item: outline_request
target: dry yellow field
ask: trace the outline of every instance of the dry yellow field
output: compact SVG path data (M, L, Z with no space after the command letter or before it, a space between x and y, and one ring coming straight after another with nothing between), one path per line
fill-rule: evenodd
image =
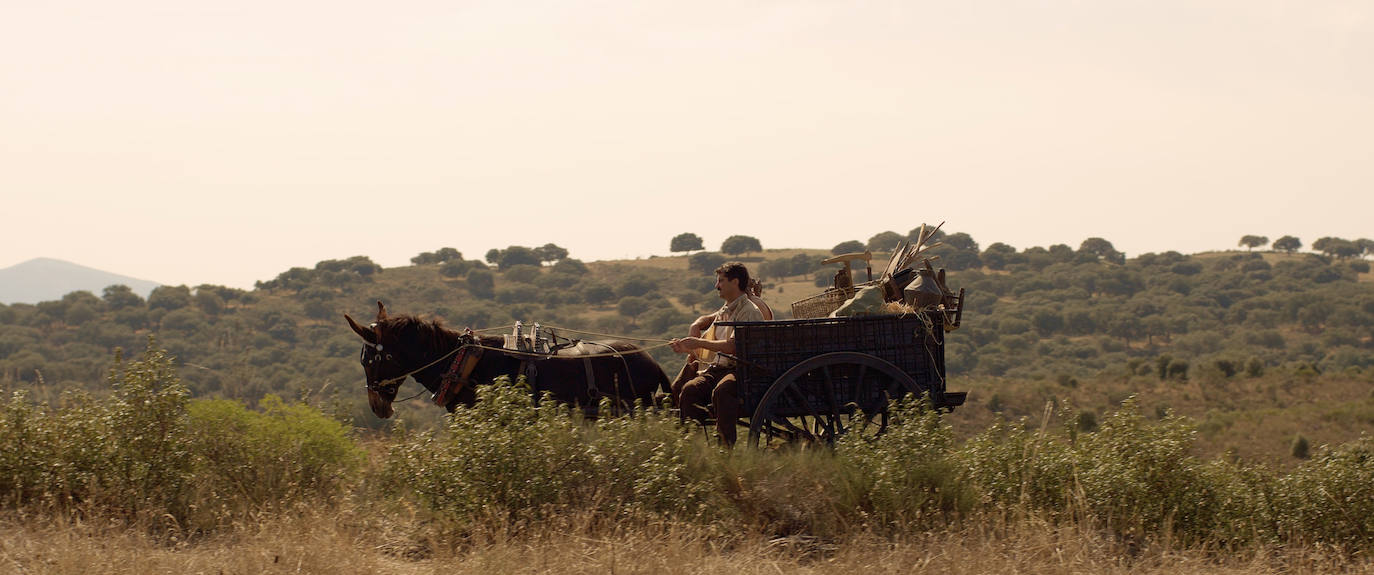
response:
M1025 520L995 527L984 522L962 531L918 533L899 541L862 536L846 541L776 539L715 533L708 529L671 524L591 525L574 520L559 524L493 528L471 534L465 541L441 541L429 547L407 537L426 537L422 524L381 525L347 513L307 513L290 517L264 518L220 535L188 543L172 537L157 539L116 525L11 517L0 520L0 574L170 574L241 575L308 573L347 575L474 574L650 574L729 573L742 575L831 573L900 574L923 573L958 574L1243 574L1374 573L1374 563L1315 549L1261 549L1235 553L1220 550L1171 548L1168 543L1128 546L1087 529L1056 527Z

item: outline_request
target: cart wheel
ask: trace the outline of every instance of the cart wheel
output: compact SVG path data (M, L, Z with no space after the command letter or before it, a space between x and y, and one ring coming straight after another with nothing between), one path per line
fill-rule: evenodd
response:
M871 355L858 352L834 352L815 356L796 364L776 379L763 396L750 420L749 445L755 447L775 442L804 441L831 444L840 435L853 434L875 437L885 430L888 420L887 406L889 400L910 393L918 395L925 392L910 376L891 363Z

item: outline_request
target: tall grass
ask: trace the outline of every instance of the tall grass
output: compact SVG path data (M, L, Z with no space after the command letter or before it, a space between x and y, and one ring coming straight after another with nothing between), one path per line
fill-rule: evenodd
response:
M968 441L957 442L942 415L920 404L895 403L887 433L874 441L846 438L832 448L792 446L770 451L720 449L670 415L643 408L633 416L588 420L550 400L533 407L526 388L503 381L481 388L478 406L453 413L442 429L363 440L316 408L268 396L253 410L232 401L189 400L167 355L151 346L137 361L117 361L110 373L111 396L66 395L58 406L32 404L18 391L0 408L0 501L9 514L83 522L98 518L141 527L141 533L191 535L205 541L272 518L339 513L360 536L409 558L454 552L482 537L547 537L549 525L605 534L629 525L641 530L688 530L723 546L776 537L810 549L865 538L898 542L916 533L988 533L994 539L1031 524L1056 532L1089 532L1130 550L1157 547L1255 552L1288 546L1364 554L1374 546L1374 444L1367 438L1317 453L1292 471L1194 457L1195 428L1184 417L1145 417L1131 400L1102 418L1092 433L1033 421L1000 422Z

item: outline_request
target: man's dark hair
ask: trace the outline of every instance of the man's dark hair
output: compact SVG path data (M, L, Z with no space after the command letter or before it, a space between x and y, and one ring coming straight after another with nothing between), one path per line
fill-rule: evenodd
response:
M738 286L741 291L745 291L749 284L750 276L747 267L741 262L736 261L724 263L715 270L715 274L723 274L726 278L736 280Z

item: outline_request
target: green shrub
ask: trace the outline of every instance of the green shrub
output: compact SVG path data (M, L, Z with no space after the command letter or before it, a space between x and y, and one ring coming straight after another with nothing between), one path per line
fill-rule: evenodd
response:
M1188 373L1190 365L1188 361L1181 359L1175 359L1170 361L1167 367L1167 375L1169 379L1185 381L1188 379Z
M28 403L22 393L13 394L0 412L0 503L18 507L38 505L50 509L102 513L154 526L173 524L184 531L214 528L227 512L240 513L270 506L308 494L329 495L362 458L359 450L351 443L343 426L306 405L287 405L271 395L262 401L264 413L250 412L238 404L225 400L191 402L173 367L171 357L151 343L139 360L127 362L117 357L108 379L115 390L107 399L80 393L67 394L59 408Z
M453 412L442 433L419 433L402 437L388 453L384 481L388 489L408 491L430 509L468 518L487 512L515 516L542 515L555 508L594 508L664 514L679 518L708 515L725 506L708 504L714 493L709 469L720 463L704 453L699 444L662 416L643 410L634 418L609 418L590 423L569 414L569 408L547 399L532 407L528 390L502 379L478 389L479 400L474 407Z
M1072 450L1067 444L1045 430L1029 431L1022 426L1014 426L1000 420L987 430L966 442L956 454L960 464L961 482L966 482L980 492L996 506L1010 508L1023 505L1055 515L1065 510L1070 497L1074 479L1074 459Z
M898 527L935 523L971 509L975 501L974 491L958 480L957 466L952 454L953 433L937 411L929 408L928 402L893 402L890 408L890 422L885 434L872 442L855 436L845 436L836 446L837 457L855 469L852 488L862 494L863 512L877 520L878 524Z
M1172 415L1152 424L1140 413L1134 400L1127 400L1122 409L1107 416L1096 433L1082 435L1076 447L1078 482L1082 490L1080 505L1118 533L1133 535L1155 533L1168 524L1179 534L1197 537L1207 532L1214 514L1213 486L1204 480L1200 470L1201 464L1188 453L1194 441L1195 431L1184 419Z
M11 505L37 504L65 508L79 505L127 517L144 519L166 515L178 521L184 520L191 503L186 488L191 477L191 457L186 448L186 389L180 383L165 352L155 350L150 339L149 348L138 361L124 362L119 356L107 379L114 389L111 397L98 400L84 394L66 394L62 409L29 404L22 393L13 394L0 419L0 500Z
M5 505L21 505L39 496L47 486L48 463L52 457L50 451L52 423L48 420L46 411L31 406L24 391L15 391L0 411L0 495Z
M1290 445L1290 453L1294 458L1301 459L1306 459L1310 458L1310 445L1308 440L1300 434L1293 439Z
M268 395L260 401L261 412L252 411L234 400L197 400L189 404L190 428L194 430L189 447L195 456L196 481L203 496L220 503L220 508L248 509L274 505L310 495L329 497L336 494L347 475L358 468L363 459L362 451L352 442L347 428L315 408L304 404L287 404L275 395Z
M92 428L100 430L104 436L91 438L105 445L104 463L90 462L99 469L97 492L105 506L133 514L141 512L166 513L178 518L185 517L191 503L186 487L190 477L192 459L187 447L188 439L186 410L188 393L175 371L170 354L157 349L150 337L149 346L138 361L126 362L117 360L109 379L114 389L113 399L105 403L107 411L95 406L72 411L66 419L71 423L82 424L86 419L95 418ZM80 445L68 445L68 452L89 454L90 450Z
M1097 430L1098 426L1097 414L1092 411L1083 411L1075 414L1074 419L1074 430L1078 432L1089 433Z
M1278 532L1274 520L1275 514L1274 503L1278 482L1272 470L1265 467L1224 460L1216 460L1204 464L1197 468L1199 484L1206 487L1209 499L1200 502L1212 519L1208 524L1193 524L1188 538L1195 541L1207 540L1230 545L1258 542L1273 543L1277 541Z
M1349 548L1367 548L1374 543L1374 499L1370 490L1374 483L1374 439L1363 435L1359 440L1334 449L1322 450L1317 457L1306 462L1292 473L1279 479L1277 491L1276 520L1280 533L1288 539L1303 542L1320 542L1339 545Z

